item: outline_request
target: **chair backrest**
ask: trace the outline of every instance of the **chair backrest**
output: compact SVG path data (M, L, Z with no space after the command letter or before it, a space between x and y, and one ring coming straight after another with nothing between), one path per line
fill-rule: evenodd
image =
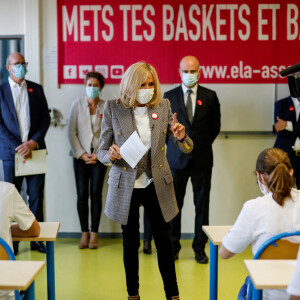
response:
M0 260L15 260L15 256L12 250L8 244L1 238L0 239Z
M285 232L277 235L273 237L268 240L263 244L261 246L255 254L253 259L296 259L300 244L299 240L298 244L282 238L285 238L293 236L300 236L300 231L295 231L293 232Z
M294 259L298 256L297 255L299 249L300 243L294 243L287 240L277 240L275 244L271 244L265 248L265 249L262 253L259 259Z
M1 238L0 239L0 260L16 260L13 252L9 245ZM14 295L15 293L15 300L17 300L21 299L20 294L18 290L15 290Z
M300 236L300 231L296 231L292 232L286 232L276 235L268 240L264 243L263 243L254 256L253 259L296 259L299 249L300 243L294 243L283 238L294 236ZM252 293L253 285L250 279L249 284L247 299L251 300L253 292ZM260 294L263 291L259 291Z

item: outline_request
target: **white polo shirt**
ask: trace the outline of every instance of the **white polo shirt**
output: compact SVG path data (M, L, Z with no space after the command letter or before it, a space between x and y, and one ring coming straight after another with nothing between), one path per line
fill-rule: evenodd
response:
M5 182L0 181L0 237L6 241L10 246L13 249L11 233L10 227L12 222L17 222L22 230L28 230L31 226L35 219L34 215L26 205L24 201L13 184ZM8 290L0 290L0 299L15 299L10 297L13 297L13 292Z
M222 243L227 250L234 253L240 253L244 251L247 246L251 244L253 254L255 254L262 244L270 238L278 234L283 232L300 230L300 190L292 189L291 194L292 198L287 199L284 204L284 206L280 206L272 197L272 193L270 192L266 195L246 202L243 207L233 227L227 235L223 239ZM286 290L264 290L263 299L282 300L288 300L289 296ZM299 237L288 239L299 243Z
M24 201L13 184L5 182L0 182L0 237L6 241L10 246L13 249L10 227L12 222L15 222L19 224L21 230L28 230L31 226L35 219L34 215L26 205Z

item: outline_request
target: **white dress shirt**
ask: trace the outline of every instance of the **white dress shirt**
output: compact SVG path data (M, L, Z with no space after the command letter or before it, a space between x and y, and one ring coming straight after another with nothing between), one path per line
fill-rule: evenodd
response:
M147 107L137 107L133 110L137 128L139 133L140 138L145 146L149 149L151 148L151 133L149 120L148 109ZM144 188L148 186L148 185L154 180L149 178L145 171L144 174L143 172L140 176L140 177L135 180L134 188Z
M197 84L193 87L192 88L188 88L183 84L182 83L182 88L184 96L184 102L186 107L187 99L187 91L190 90L192 91L191 96L193 112L193 116L194 116L196 104L196 100L197 90L198 84Z
M26 142L28 139L29 130L30 126L29 102L29 99L27 89L27 85L25 80L22 81L21 86L20 86L14 81L9 77L8 79L10 86L14 103L20 130L20 137L21 135L22 142Z
M299 117L300 109L300 100L299 102L298 98L291 97L295 108L296 117L296 121L298 121ZM294 151L299 151L300 149L300 140L298 136L295 141L294 147ZM293 130L293 126L291 121L287 121L287 127L285 129L292 132Z

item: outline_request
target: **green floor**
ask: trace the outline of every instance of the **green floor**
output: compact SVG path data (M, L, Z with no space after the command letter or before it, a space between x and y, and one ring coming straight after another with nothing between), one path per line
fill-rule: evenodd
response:
M79 240L75 239L67 239L65 238L56 240L55 245L56 300L80 300L84 299L117 300L127 299L124 271L122 261L122 241L119 239L99 239L100 248L96 250L85 249L80 251L77 246ZM191 240L183 240L179 259L176 263L176 268L181 300L209 299L209 264L205 265L200 265L195 262L191 245ZM237 255L229 260L219 260L219 288L218 290L219 300L231 300L236 299L238 291L244 280L247 275L246 269L243 264L243 259L248 259L252 257L249 247L243 254ZM140 252L140 294L142 300L165 300L162 283L157 264L156 251L151 255L146 255ZM44 260L46 256L35 251L29 251L29 242L22 242L20 245L20 252L16 259L21 260ZM38 277L35 284L36 292L36 300L42 300L47 299L46 282L46 271L44 270ZM206 249L207 254L209 255L209 242Z

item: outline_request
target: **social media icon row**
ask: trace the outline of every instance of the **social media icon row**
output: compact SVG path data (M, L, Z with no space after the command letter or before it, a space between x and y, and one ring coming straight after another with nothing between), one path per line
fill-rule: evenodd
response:
M64 65L63 68L63 75L64 79L84 79L87 73L93 71L95 71L101 73L105 78L109 78L109 68L110 70L110 78L113 79L120 79L124 73L124 66L122 65L111 65L110 67L107 65L95 65L94 67L91 65Z

